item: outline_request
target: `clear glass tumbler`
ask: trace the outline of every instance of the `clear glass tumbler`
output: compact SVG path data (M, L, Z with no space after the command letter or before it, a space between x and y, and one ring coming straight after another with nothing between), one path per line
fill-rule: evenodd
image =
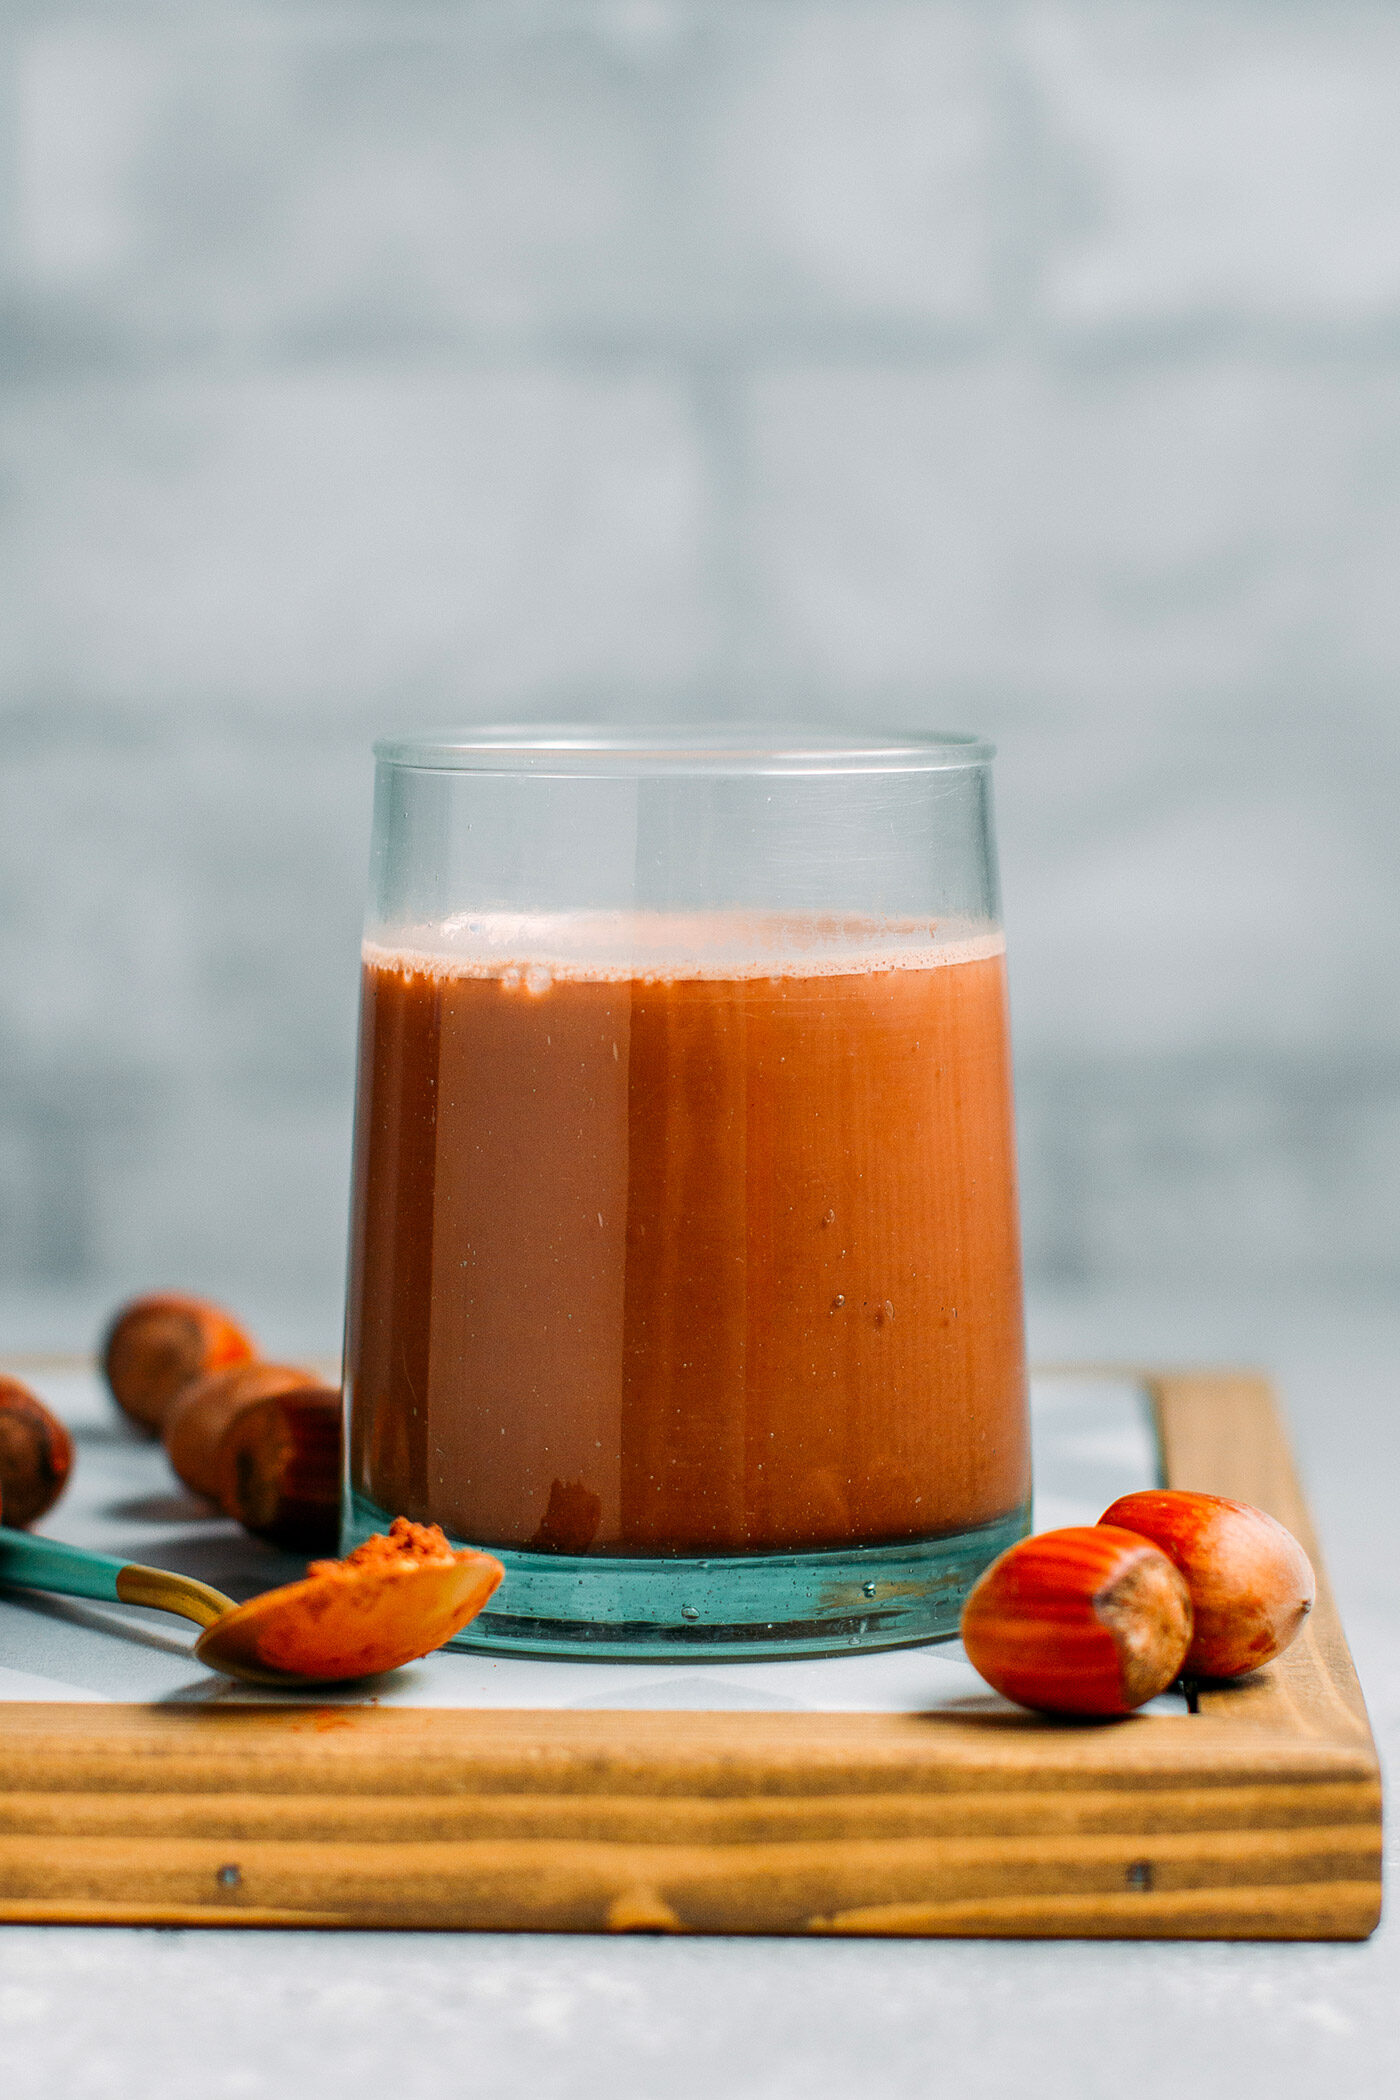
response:
M498 729L390 740L378 746L370 907L364 961L346 1368L348 1423L347 1549L400 1512L499 1555L507 1578L462 1644L520 1652L643 1659L840 1653L948 1636L979 1570L1027 1528L1029 1455L1005 983L985 743L966 737L711 727L692 729Z

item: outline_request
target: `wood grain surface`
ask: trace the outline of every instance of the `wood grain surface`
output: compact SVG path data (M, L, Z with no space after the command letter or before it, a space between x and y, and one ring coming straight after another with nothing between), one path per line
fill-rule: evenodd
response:
M18 1921L841 1934L1354 1939L1372 1931L1380 1912L1380 1789L1376 1755L1340 1623L1320 1564L1318 1605L1306 1632L1278 1665L1237 1687L1202 1690L1196 1715L1074 1725L1027 1715L858 1715L65 1705L0 1705L0 1919ZM1141 1374L1157 1409L1168 1481L1259 1502L1316 1547L1267 1382L1245 1373Z

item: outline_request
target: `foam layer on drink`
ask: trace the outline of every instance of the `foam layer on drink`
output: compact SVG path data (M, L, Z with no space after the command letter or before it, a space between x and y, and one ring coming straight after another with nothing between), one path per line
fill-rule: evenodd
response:
M658 913L633 912L515 913L458 913L438 922L376 930L363 944L363 960L372 969L448 979L495 979L541 992L554 982L742 980L852 975L897 969L919 970L991 959L1004 953L1004 934L993 926L964 919L900 919L798 912Z

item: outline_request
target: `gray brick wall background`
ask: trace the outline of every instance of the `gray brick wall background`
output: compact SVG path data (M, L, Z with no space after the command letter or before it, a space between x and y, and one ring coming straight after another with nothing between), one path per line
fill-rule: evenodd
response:
M462 0L10 1L0 24L0 591L0 1289L93 1298L169 1278L333 1315L342 1271L355 972L373 733L447 717L736 714L913 721L995 734L1016 998L1029 1261L1042 1289L1393 1287L1400 1278L1400 602L1400 6L1345 0Z

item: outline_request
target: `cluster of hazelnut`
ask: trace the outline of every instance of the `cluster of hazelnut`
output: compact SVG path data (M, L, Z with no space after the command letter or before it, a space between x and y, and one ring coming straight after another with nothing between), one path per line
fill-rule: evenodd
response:
M1025 1539L1001 1555L981 1576L964 1605L960 1632L970 1661L993 1687L1019 1704L1051 1714L1105 1717L1126 1715L1181 1680L1233 1679L1264 1666L1290 1646L1315 1601L1315 1577L1301 1545L1280 1523L1256 1507L1210 1494L1178 1490L1147 1490L1122 1497L1092 1526L1068 1527Z
M128 1418L147 1435L159 1435L177 1478L257 1536L288 1550L309 1554L333 1551L337 1540L341 1489L341 1397L308 1370L263 1360L251 1335L230 1313L200 1298L163 1292L138 1298L121 1309L107 1331L101 1365L113 1396Z
M287 1550L309 1555L333 1551L337 1545L341 1483L341 1396L304 1369L264 1361L247 1330L225 1310L199 1298L163 1292L138 1298L119 1310L104 1339L101 1362L110 1390L126 1416L146 1435L159 1435L179 1480L255 1534ZM0 1521L23 1529L41 1518L57 1502L72 1469L75 1449L67 1428L27 1386L12 1378L0 1378Z

